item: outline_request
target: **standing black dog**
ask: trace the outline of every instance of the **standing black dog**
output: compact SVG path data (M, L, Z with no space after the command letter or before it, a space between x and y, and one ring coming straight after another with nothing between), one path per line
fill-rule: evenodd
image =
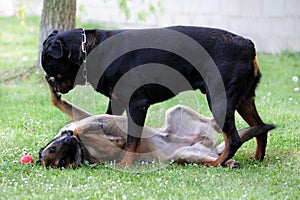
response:
M165 28L165 29L176 31L191 38L201 45L210 56L216 65L223 80L226 96L226 113L224 125L218 124L222 127L225 144L225 149L218 159L210 163L205 163L205 165L212 166L222 165L233 156L242 143L238 135L235 123L235 109L250 126L260 125L264 124L259 115L256 109L254 101L256 88L261 76L257 63L254 45L251 41L242 37L223 30L211 28L179 26ZM134 92L130 99L129 106L124 100L122 95L114 94L113 91L114 87L120 78L127 72L137 66L149 63L158 63L169 66L180 73L190 84L194 90L200 89L202 93L206 94L210 109L219 107L223 102L213 102L210 95L215 91L210 91L202 76L188 61L177 55L168 51L150 48L144 48L135 50L122 55L109 65L101 77L97 77L99 82L92 84L96 91L101 93L110 98L107 114L112 114L112 102L116 101L117 109L114 109L114 114L121 114L125 109L128 116L128 136L126 146L126 153L120 165L125 166L131 165L133 161L140 149L140 136L147 112L150 105L166 100L176 95L165 87L157 84L147 84L140 87ZM57 92L66 93L75 86L75 79L85 56L82 51L82 29L75 29L59 34L56 30L52 32L43 44L42 58L42 66L48 76L54 77L57 85ZM125 30L112 31L106 30L86 30L86 48L88 54L100 44L111 37L124 32ZM267 133L257 136L257 146L255 158L259 160L264 160L267 138ZM115 46L111 46L106 51L112 51L131 43L125 40ZM174 40L174 44L180 45L180 42ZM134 33L141 30L130 30ZM99 62L101 59L101 55L99 55ZM135 40L132 36L130 40ZM140 74L135 76L144 76ZM90 83L94 80L88 80Z

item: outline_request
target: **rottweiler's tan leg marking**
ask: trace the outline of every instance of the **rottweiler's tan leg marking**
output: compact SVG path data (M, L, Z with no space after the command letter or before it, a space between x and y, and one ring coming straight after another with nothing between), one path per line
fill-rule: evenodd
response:
M260 125L264 125L264 123L261 119L257 111L254 101L254 95L253 97L247 98L242 104L238 106L237 110L238 112L242 117L249 125L250 126ZM257 145L256 152L254 158L261 161L262 160L264 159L265 155L266 148L267 142L267 132L256 137Z

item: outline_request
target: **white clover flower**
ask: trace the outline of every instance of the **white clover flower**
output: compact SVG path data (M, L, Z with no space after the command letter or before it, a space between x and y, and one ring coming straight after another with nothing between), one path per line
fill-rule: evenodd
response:
M293 76L292 79L293 82L297 83L299 79L297 76Z
M27 62L29 60L27 56L24 56L22 59L23 62Z
M299 87L295 87L297 88L294 88L294 92L299 92L300 88L299 90Z

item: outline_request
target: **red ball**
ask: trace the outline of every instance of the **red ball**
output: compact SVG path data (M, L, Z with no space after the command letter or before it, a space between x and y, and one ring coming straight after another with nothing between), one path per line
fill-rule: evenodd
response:
M22 164L29 163L30 163L34 164L34 160L32 156L30 155L26 155L22 156L20 160Z

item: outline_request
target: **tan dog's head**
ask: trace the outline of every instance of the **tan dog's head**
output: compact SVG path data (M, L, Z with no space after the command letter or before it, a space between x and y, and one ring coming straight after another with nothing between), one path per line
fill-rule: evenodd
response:
M72 168L76 167L82 163L83 163L84 158L83 157L83 149L81 141L75 136L73 135L73 131L69 130L64 130L56 137L49 143L43 148L41 148L39 153L39 157L37 161L37 164L41 164L46 166L47 168L51 167L58 168Z

